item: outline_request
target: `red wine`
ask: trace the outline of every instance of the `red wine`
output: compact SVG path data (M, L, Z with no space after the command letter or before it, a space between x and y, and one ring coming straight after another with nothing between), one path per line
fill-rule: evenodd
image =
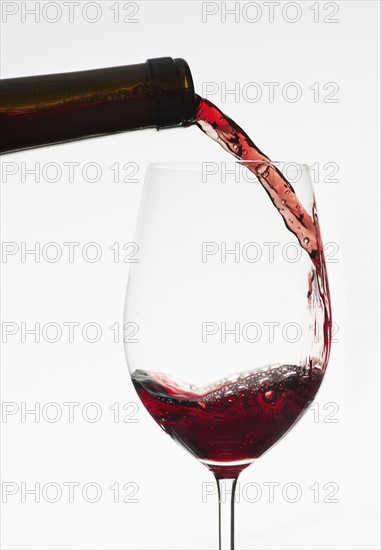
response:
M283 218L286 226L296 237L302 247L310 255L311 263L307 288L307 301L316 327L323 326L323 344L319 343L317 351L312 346L305 366L285 365L244 373L203 389L198 389L174 382L166 375L138 370L131 377L141 400L156 422L174 439L178 441L214 472L218 478L236 478L244 468L274 445L297 421L316 395L322 380L328 361L331 339L331 315L329 293L323 250L315 204L311 214L303 207L291 185L276 166L258 148L242 129L210 102L197 96L194 122L208 135L241 161L256 161L251 163L242 162L256 176Z
M164 375L138 370L132 376L133 383L141 400L154 419L173 439L178 441L203 462L220 478L234 478L255 459L259 457L283 436L298 419L312 401L320 385L323 375L319 368L284 365L269 368L228 379L209 388L197 390L184 384L178 384Z
M324 373L329 358L331 342L331 311L329 290L323 248L321 240L318 220L315 203L312 209L312 216L307 212L299 200L293 188L280 171L270 160L254 143L241 127L208 100L196 96L197 102L196 107L195 122L201 129L205 133L235 157L243 161L244 166L256 176L283 218L286 226L297 238L302 248L309 254L312 261L312 266L309 280L308 301L311 311L321 310L322 314L321 323L323 327L323 341L322 361ZM314 319L315 325L320 324ZM246 161L256 161L251 163Z
M293 188L276 166L258 148L242 129L210 102L197 96L196 111L194 121L203 131L241 161L256 161L251 163L242 162L257 178L282 216L287 228L295 235L303 249L310 255L311 263L307 288L307 300L316 328L323 324L323 343L319 344L317 352L312 348L305 367L292 365L273 366L266 369L244 373L203 389L196 390L191 386L176 383L166 375L138 370L132 375L133 383L144 405L159 425L174 439L182 444L220 478L236 478L244 468L274 445L295 423L310 404L319 388L328 362L331 339L331 314L328 284L323 250L315 204L310 215L298 199Z

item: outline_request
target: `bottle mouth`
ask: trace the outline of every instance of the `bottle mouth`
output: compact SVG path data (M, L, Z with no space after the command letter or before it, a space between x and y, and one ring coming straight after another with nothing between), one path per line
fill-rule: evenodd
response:
M147 59L155 88L156 104L156 125L158 129L177 126L194 120L197 102L191 73L188 65L185 60L180 58L174 59L170 57Z
M176 58L174 61L176 65L181 86L184 92L183 97L184 118L184 122L189 122L194 120L197 103L197 97L195 93L193 80L191 72L188 63L184 59L180 58Z

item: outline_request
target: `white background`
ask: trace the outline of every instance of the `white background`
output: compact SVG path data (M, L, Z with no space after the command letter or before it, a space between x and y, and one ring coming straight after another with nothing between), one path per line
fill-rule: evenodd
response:
M82 16L82 3L70 24L67 8L54 24L54 5L37 23L31 15L22 20L22 10L36 3L3 2L1 78L135 63L163 55L187 59L199 94L207 82L232 89L238 83L239 96L209 96L252 135L261 149L275 159L319 163L321 172L315 187L324 241L338 244L337 263L328 263L334 320L339 325L325 382L318 396L320 415L310 412L281 444L241 475L241 486L255 482L263 488L257 504L241 497L237 510L237 547L241 549L378 549L378 406L379 402L378 319L378 164L379 2L318 2L297 3L282 13L285 3L275 8L272 24L266 3L256 2L263 12L253 24L254 8L222 20L220 4L214 5L219 12L203 21L201 2L138 2L137 23L114 22L115 2L99 2L99 22L90 23ZM65 491L57 503L37 502L29 495L23 504L19 490L2 505L2 548L7 549L203 549L217 546L217 496L202 500L203 483L212 483L212 475L159 430L142 406L136 414L137 423L126 423L113 421L112 403L136 402L121 344L115 343L109 326L122 321L128 264L114 261L110 245L132 241L147 162L172 160L226 159L223 152L195 128L130 133L2 156L2 241L19 243L81 242L74 264L64 256L58 263L36 262L29 255L23 264L19 253L2 260L2 323L95 322L102 326L102 339L94 345L83 340L35 343L31 336L22 344L19 332L3 345L2 400L18 404L79 402L74 423L68 423L67 408L58 423L36 422L30 414L23 424L20 413L2 419L2 482L27 485L72 482L81 483L71 504ZM65 171L57 183L20 176L22 168L31 168L38 161L42 167L52 161L64 169L63 162L99 163L103 175L98 183L87 183L80 172L71 184ZM114 503L111 484L138 483L137 502ZM137 182L115 182L110 166L119 163L122 177L125 162L138 163ZM103 255L98 263L85 262L80 254L83 244L93 241L101 244ZM103 410L99 423L84 422L80 411L87 402L98 402ZM102 487L102 497L95 504L82 499L81 488L90 481ZM283 486L291 481L300 484L302 498L295 504L282 497ZM297 82L303 92L300 101L290 103L280 92L288 82ZM245 83L258 82L264 94L255 104L241 93ZM338 164L337 183L328 181L327 161ZM340 89L329 104L324 84L334 82ZM323 502L332 490L325 483L338 484L337 503ZM335 402L339 409L329 424L325 404ZM280 483L270 504L265 482ZM4 165L11 161L18 173L4 180ZM280 82L271 102L264 82ZM310 86L317 82L321 93L316 104ZM310 487L316 482L321 489L317 503ZM14 9L19 10L4 21L4 9ZM296 8L301 12L299 21L286 21L295 18ZM120 18L127 16L120 1ZM95 18L91 6L86 18ZM121 489L121 501L128 494Z

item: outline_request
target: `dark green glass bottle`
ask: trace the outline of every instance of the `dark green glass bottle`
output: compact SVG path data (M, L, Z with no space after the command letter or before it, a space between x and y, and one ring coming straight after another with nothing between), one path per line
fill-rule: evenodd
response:
M164 57L148 60L144 63L132 65L75 72L5 79L0 81L0 154L33 147L144 128L155 128L159 129L178 126L192 121L195 112L196 102L191 72L185 60Z

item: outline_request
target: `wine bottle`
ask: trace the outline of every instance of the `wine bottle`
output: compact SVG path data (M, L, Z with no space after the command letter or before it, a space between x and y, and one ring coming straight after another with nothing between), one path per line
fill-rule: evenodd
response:
M193 119L196 108L196 101L191 72L185 60L162 57L148 60L145 63L66 73L13 78L0 80L0 154L45 145L144 128L168 128L186 124Z

